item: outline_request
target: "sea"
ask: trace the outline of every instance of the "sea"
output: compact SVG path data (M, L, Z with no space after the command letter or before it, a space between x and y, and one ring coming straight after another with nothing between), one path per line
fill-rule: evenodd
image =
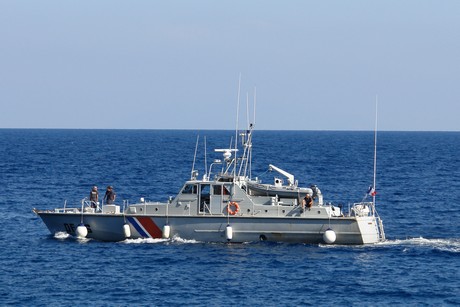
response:
M103 192L108 184L114 187L119 201L137 202L140 197L154 201L165 201L176 194L190 175L193 167L202 176L215 159L222 159L221 154L212 149L233 147L237 135L234 131L144 130L0 129L0 306L317 306L386 306L390 305L429 306L460 305L460 132L377 132L376 205L385 227L386 242L358 246L249 242L241 244L216 244L179 238L126 240L122 242L102 242L88 239L80 240L64 233L51 233L32 210L79 205L94 184ZM363 199L374 178L374 132L368 131L255 131L253 135L253 155L251 176L270 183L279 174L268 171L268 165L272 164L293 174L300 185L316 184L321 189L325 201L348 206Z

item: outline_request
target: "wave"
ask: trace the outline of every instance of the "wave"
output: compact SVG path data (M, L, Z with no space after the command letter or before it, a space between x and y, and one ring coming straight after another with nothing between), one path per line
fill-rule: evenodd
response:
M421 237L416 238L398 239L388 240L373 244L361 245L357 245L323 244L319 244L319 247L324 248L360 248L367 249L365 248L384 247L403 247L405 252L409 248L414 247L427 248L445 252L460 253L460 238L446 238L448 239L435 238L429 239Z
M439 250L457 253L460 253L460 238L436 239L437 238L429 239L421 237L417 238L397 239L393 240L389 240L374 244L377 246L405 246L407 247L414 246L431 248Z
M169 241L169 239L163 239L145 238L140 238L136 239L126 239L120 243L129 244L148 244L163 243Z
M74 240L80 243L84 243L88 242L92 240L91 238L82 238L74 236L71 235L66 232L56 232L53 236L54 239L63 240L61 241L66 240L71 239L69 240Z
M167 243L174 243L187 244L191 244L200 243L199 241L193 240L189 240L174 236L174 237L170 239L156 238L148 238L128 239L127 239L121 242L123 243L128 244L148 244Z
M389 240L369 245L355 245L319 244L318 246L322 248L345 248L349 247L354 248L384 247L389 246L396 246L409 248L410 247L414 247L429 248L441 251L456 253L460 253L460 238L435 238L429 239L421 237L416 238L398 239ZM175 236L169 239L157 238L149 238L127 239L119 243L127 244L193 244L202 243L201 241L185 239ZM59 240L74 239L81 243L84 243L93 240L88 238L77 238L65 232L56 232L53 237ZM245 242L245 244L251 244L255 242Z
M200 243L202 242L192 239L190 240L181 238L179 237L174 236L171 240L171 242L177 243L192 244Z
M70 237L70 236L71 235L66 232L56 232L54 235L54 237L55 239L64 240Z

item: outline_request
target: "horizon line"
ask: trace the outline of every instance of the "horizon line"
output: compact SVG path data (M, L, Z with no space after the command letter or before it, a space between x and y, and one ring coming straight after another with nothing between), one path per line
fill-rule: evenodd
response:
M62 128L56 128L42 127L38 128L24 127L17 127L13 128L9 127L0 127L0 130L95 130L106 131L113 130L120 131L124 130L131 131L235 131L235 129L223 129L201 128L68 128L70 127ZM346 129L342 130L330 129L261 129L257 130L254 131L284 131L288 132L290 131L295 132L299 131L320 132L372 132L375 130L353 129ZM450 132L454 133L456 132L460 132L460 130L388 130L378 130L378 132ZM246 130L246 128L241 128L237 130Z

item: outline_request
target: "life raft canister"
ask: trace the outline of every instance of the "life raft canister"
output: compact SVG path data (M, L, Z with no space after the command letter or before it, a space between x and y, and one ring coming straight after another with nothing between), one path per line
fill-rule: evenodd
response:
M230 215L234 215L238 212L240 208L238 203L236 202L230 202L227 207L227 210ZM234 209L231 208L234 207Z

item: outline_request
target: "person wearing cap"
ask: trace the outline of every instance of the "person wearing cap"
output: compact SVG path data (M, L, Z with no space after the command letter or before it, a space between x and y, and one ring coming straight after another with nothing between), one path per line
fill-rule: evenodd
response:
M91 203L91 208L95 208L97 207L98 199L99 196L97 186L93 186L92 190L91 190L89 199Z
M116 196L115 192L114 191L112 186L108 186L105 194L104 199L106 204L113 204L115 200Z
M309 194L307 193L305 197L303 198L302 203L302 207L301 211L303 214L303 210L304 211L306 207L310 209L312 207L313 201L313 200Z

